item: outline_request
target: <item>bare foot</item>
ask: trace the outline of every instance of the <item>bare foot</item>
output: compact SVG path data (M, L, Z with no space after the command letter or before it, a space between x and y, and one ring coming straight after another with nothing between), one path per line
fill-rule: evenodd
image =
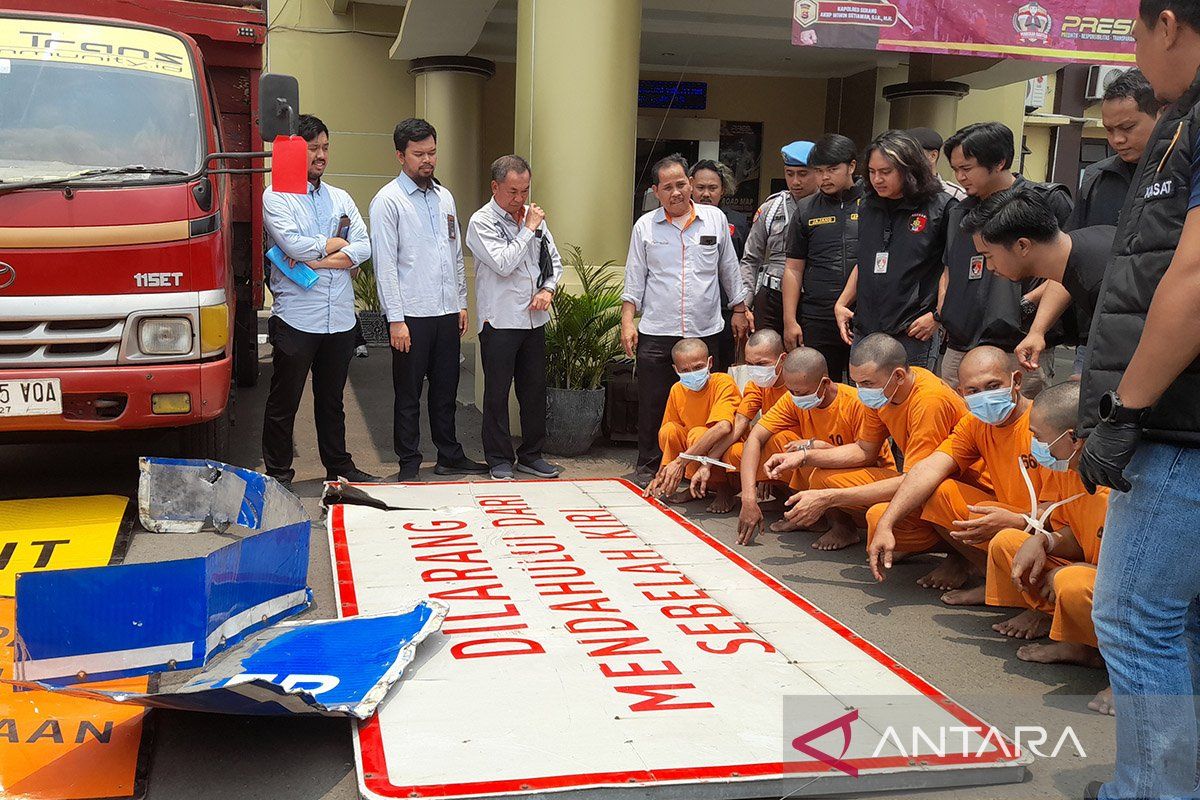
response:
M800 530L800 527L785 516L780 518L780 519L769 526L770 531L779 533Z
M1029 640L1041 638L1048 635L1051 625L1051 617L1043 612L1031 609L1022 612L1012 619L993 625L993 630L1012 638Z
M956 553L949 553L939 566L926 575L916 581L922 587L948 591L958 589L966 582L970 575L970 566L964 557Z
M815 550L834 551L846 548L861 542L862 538L857 528L851 525L833 524L826 533L816 540L812 546Z
M979 586L967 589L959 589L947 592L941 596L941 601L946 604L953 606L977 606L986 604L986 599L985 586L981 584Z
M759 482L756 489L757 497L759 503L773 502L776 498L773 486L768 482Z
M1062 663L1075 664L1095 668L1103 668L1104 662L1097 649L1089 646L1077 643L1056 641L1045 644L1030 644L1020 647L1017 652L1017 657L1024 661L1049 664L1054 663Z
M685 504L694 500L689 487L678 491L666 497L665 502L669 504Z
M735 496L731 486L728 484L721 484L714 488L715 493L715 497L707 508L708 512L716 514L725 514L729 512L734 508L735 502Z
M1109 686L1097 694L1088 704L1088 708L1101 714L1115 716L1115 707L1112 688Z

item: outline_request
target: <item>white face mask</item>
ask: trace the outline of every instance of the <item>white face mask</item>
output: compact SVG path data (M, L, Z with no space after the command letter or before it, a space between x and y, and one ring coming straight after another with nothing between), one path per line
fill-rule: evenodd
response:
M768 388L774 385L778 378L776 370L778 363L778 359L775 365L754 366L747 366L746 371L750 382L763 389Z

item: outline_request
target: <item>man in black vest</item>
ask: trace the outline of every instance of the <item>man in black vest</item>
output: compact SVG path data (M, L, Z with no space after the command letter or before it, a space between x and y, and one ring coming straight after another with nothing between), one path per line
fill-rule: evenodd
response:
M1129 190L1131 180L1154 127L1161 104L1154 95L1153 89L1140 70L1133 68L1123 73L1106 88L1101 106L1102 120L1109 145L1116 154L1093 164L1084 171L1074 211L1064 230L1068 231L1099 225L1115 226Z
M1073 210L1070 195L1065 186L1033 183L1012 172L1015 147L1013 132L1000 122L985 122L965 126L946 141L945 150L958 182L969 196L950 211L945 254L946 268L939 300L937 320L945 330L947 346L939 375L957 389L959 364L966 353L980 345L991 345L1011 354L1023 339L1028 326L1022 319L1026 315L1032 318L1033 307L1027 296L1036 288L1032 282L1011 281L986 269L984 256L977 251L972 235L961 228L961 220L976 206L997 192L1016 187L1028 186L1046 194L1061 226ZM1045 383L1041 368L1025 371L1020 390L1028 397L1036 396ZM1014 356L1010 359L1014 369L1022 369Z
M1078 434L1088 437L1078 467L1086 485L1113 487L1095 589L1093 617L1102 654L1110 672L1116 712L1117 758L1113 780L1088 789L1092 797L1111 798L1195 797L1199 715L1195 702L1200 671L1195 660L1200 650L1200 395L1200 215L1200 173L1195 162L1200 153L1200 0L1142 0L1134 29L1138 63L1161 100L1171 103L1159 119L1131 185L1131 199L1122 214L1089 339L1089 355L1082 379Z

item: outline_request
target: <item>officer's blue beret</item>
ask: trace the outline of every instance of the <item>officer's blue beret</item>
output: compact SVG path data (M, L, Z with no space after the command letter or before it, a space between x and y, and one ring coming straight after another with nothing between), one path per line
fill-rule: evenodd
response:
M807 166L808 158L815 143L808 141L795 141L783 147L781 151L784 161L785 166Z

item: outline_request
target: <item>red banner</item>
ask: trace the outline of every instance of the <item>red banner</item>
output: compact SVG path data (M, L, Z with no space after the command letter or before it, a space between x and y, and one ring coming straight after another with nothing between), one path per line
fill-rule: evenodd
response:
M1091 0L1084 10L1079 3L1064 0L894 0L794 0L792 44L806 46L986 56L1048 61L1062 61L1128 65L1134 64L1133 22L1138 8L1138 0Z

